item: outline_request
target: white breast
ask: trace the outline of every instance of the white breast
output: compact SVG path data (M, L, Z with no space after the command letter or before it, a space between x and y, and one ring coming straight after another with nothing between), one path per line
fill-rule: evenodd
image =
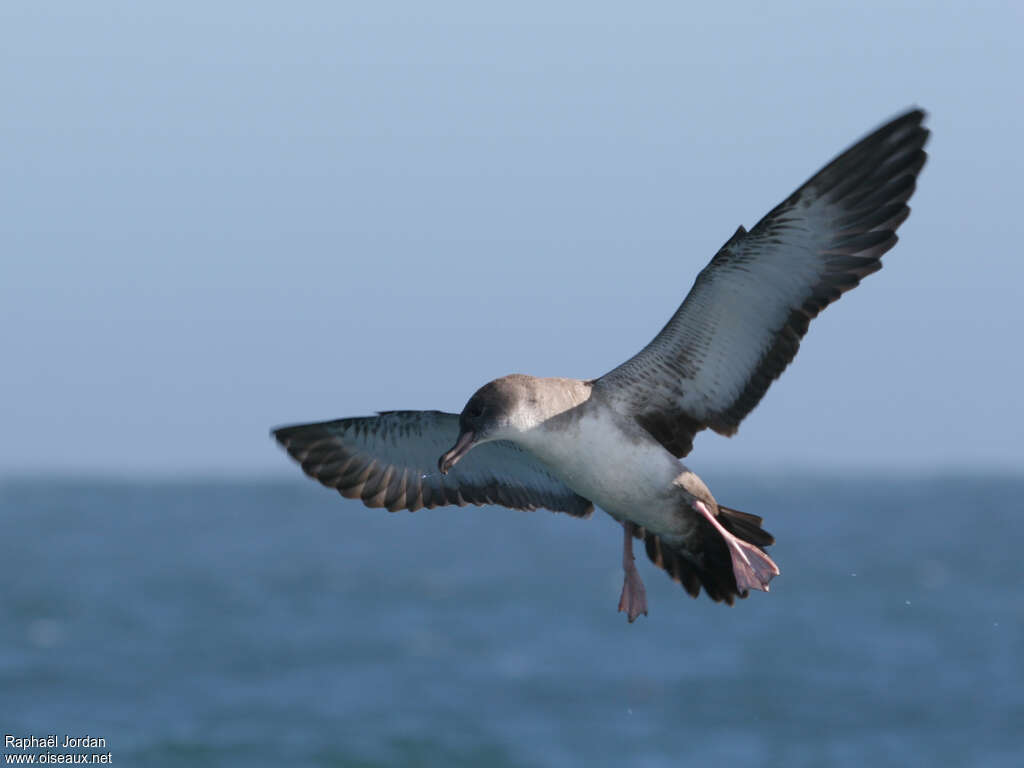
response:
M597 406L583 409L582 413L557 417L521 436L519 442L543 461L570 487L619 520L627 519L659 533L678 533L684 523L679 512L679 493L672 481L683 471L682 465L662 446L636 424L608 409Z

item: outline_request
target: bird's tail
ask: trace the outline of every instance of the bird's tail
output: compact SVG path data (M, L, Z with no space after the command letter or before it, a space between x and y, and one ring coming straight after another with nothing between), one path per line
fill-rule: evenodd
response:
M776 539L761 527L763 521L762 517L723 506L718 504L719 517L718 518L722 525L732 534L746 541L759 547L771 546Z
M640 530L648 556L653 563L663 569L693 597L697 597L702 587L711 599L717 602L723 601L731 605L737 597L745 598L749 591L737 587L732 556L723 536L703 517L698 516L698 530L682 545L669 544L656 535ZM761 527L762 517L718 505L717 521L733 536L758 548L766 547L774 543L774 537ZM760 553L763 558L771 562L764 553Z

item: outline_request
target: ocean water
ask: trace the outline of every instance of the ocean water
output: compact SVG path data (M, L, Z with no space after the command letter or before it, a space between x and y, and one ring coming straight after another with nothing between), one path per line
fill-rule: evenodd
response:
M710 486L723 503L762 515L779 542L770 552L783 570L769 595L756 594L731 608L690 597L640 556L651 612L631 626L615 611L620 585L620 529L600 512L586 522L545 512L521 513L495 508L438 509L396 514L363 508L307 481L140 483L29 479L0 482L3 555L0 570L0 732L15 735L88 735L105 739L114 764L125 766L680 766L1024 766L1024 478L996 477L783 478L710 476Z

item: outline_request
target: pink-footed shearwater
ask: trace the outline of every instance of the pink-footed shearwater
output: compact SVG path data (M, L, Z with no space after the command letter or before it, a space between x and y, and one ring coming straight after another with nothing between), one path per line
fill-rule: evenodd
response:
M763 550L774 541L757 516L719 505L701 479L678 460L690 453L695 435L705 428L730 436L792 360L812 318L882 265L879 258L897 243L896 230L907 217L918 174L926 161L924 112L916 108L887 123L830 162L747 232L741 225L698 276L686 299L659 334L641 352L600 378L585 380L509 375L486 384L471 397L460 415L435 411L389 411L373 416L278 428L272 434L312 478L370 506L397 510L446 505L491 504L526 510L545 508L587 518L596 504L624 525L624 582L619 607L631 622L647 609L645 591L632 554L632 537L644 540L649 558L696 598L702 586L711 599L730 603L754 589L766 591L779 569Z

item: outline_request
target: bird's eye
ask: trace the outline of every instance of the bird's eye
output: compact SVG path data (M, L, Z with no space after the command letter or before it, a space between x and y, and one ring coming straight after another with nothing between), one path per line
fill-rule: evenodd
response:
M482 405L478 404L473 404L468 410L468 415L474 418L480 417L483 413L483 409Z

